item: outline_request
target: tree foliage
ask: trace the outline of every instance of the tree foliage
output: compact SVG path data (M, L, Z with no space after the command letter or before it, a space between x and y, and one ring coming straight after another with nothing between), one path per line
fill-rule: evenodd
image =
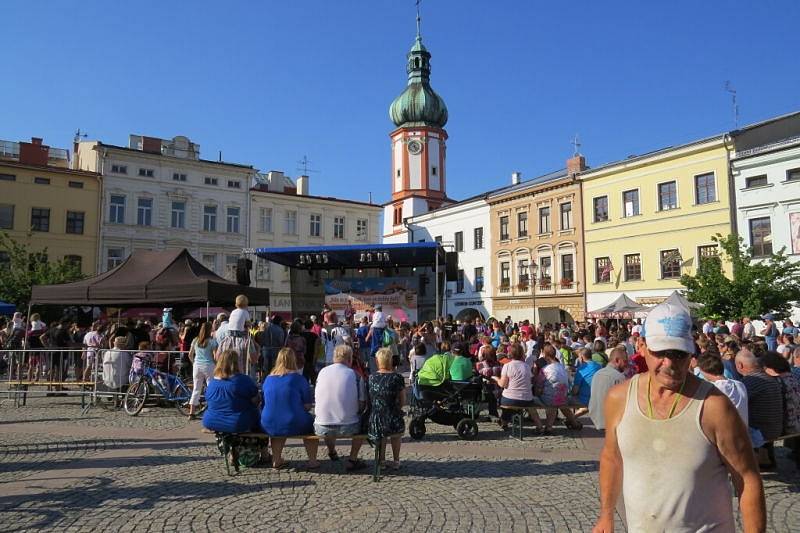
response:
M722 236L718 234L711 239L719 246L720 256L713 258L702 258L698 266L696 275L683 275L679 281L687 288L687 299L705 305L701 313L709 317L731 318L748 316L753 317L772 311L779 319L789 315L792 304L800 301L800 263L792 262L785 253L785 247L767 257L754 258L752 248L745 245L743 239L735 235ZM732 278L728 278L723 271L722 264L723 260L732 266Z
M26 308L30 299L32 286L39 285L64 283L81 279L82 275L78 266L66 259L54 260L49 259L46 247L43 251L30 252L6 233L0 231L0 247L8 256L8 262L0 265L0 300L15 304L19 308Z

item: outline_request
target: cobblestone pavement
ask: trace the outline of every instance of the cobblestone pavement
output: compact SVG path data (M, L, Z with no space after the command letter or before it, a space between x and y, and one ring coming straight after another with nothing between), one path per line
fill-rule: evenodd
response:
M284 453L293 467L285 470L244 469L240 475L229 477L211 436L199 432L199 425L179 417L175 409L156 408L135 418L118 411L94 408L83 418L75 399L45 398L29 400L27 407L15 408L7 402L0 403L0 531L247 531L381 531L590 531L597 508L597 459L599 440L589 427L577 434L560 427L554 437L531 437L522 442L513 441L491 424L482 424L478 441L458 441L452 428L429 424L426 439L418 443L404 440L401 472L385 474L380 483L372 483L369 469L354 474L344 472L342 464L324 460L320 471L303 471L304 452L299 442L290 442ZM800 527L800 476L781 453L781 474L765 474L771 531L797 531ZM346 442L339 446L340 455L347 454ZM372 449L365 449L360 456L370 458ZM618 530L625 531L618 516Z

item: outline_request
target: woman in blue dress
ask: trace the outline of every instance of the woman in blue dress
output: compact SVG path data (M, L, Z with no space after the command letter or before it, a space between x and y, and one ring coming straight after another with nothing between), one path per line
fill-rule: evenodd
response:
M240 373L238 362L238 353L234 350L225 350L219 357L214 372L214 377L210 381L206 391L207 409L203 416L202 425L210 430L225 433L260 432L259 413L257 406L258 398L258 388L256 384L249 376Z
M314 435L313 418L308 411L314 402L308 382L301 374L303 368L298 368L296 356L292 348L284 347L278 353L274 368L262 385L264 404L261 417L261 424L264 430L271 438L273 468L280 468L286 464L281 453L287 436ZM306 468L313 469L320 467L317 457L318 439L304 439L304 443L309 460L306 464Z

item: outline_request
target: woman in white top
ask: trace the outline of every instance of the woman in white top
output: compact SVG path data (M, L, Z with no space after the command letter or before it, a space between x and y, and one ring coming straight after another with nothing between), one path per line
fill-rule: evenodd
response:
M237 351L239 368L246 374L252 377L256 375L258 356L255 344L250 338L247 326L250 316L247 310L249 303L248 298L244 295L237 295L235 302L236 308L231 312L224 337L217 337L219 344L216 352L217 356L227 350Z
M711 383L716 387L730 399L746 426L748 426L748 399L746 387L741 381L724 378L724 365L721 357L707 352L699 357L697 361L696 372L699 372L699 377Z

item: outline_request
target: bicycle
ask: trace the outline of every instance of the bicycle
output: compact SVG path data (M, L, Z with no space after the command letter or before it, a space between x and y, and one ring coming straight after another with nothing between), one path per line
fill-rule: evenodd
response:
M150 395L157 392L163 400L174 403L177 410L184 416L189 416L189 402L191 395L191 391L179 376L162 372L153 367L150 358L139 358L142 363L142 372L140 376L131 382L124 397L123 406L126 413L131 416L136 416L141 412ZM195 414L201 414L207 407L204 396L201 395L199 405L195 407Z

